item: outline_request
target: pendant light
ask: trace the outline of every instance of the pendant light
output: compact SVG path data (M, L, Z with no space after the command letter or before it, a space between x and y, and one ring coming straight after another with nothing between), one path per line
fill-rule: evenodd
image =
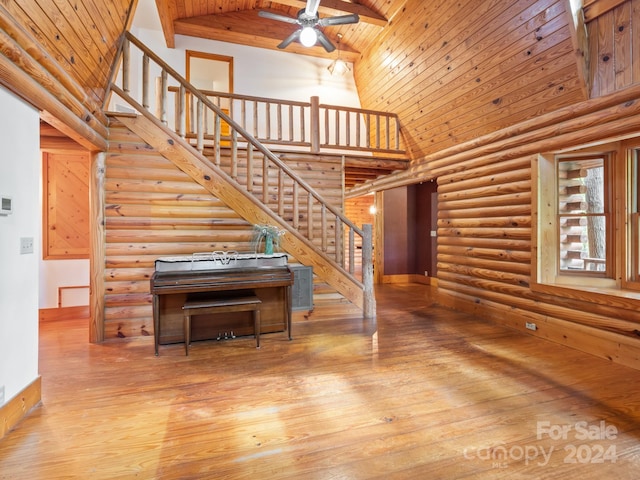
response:
M340 32L337 36L338 37L337 44L338 56L328 67L329 72L333 75L343 75L352 69L349 66L345 61L341 59L340 54L340 43L343 36Z

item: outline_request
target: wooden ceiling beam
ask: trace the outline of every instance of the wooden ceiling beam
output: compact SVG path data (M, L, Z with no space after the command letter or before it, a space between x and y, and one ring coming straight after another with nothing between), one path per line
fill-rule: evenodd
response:
M174 0L156 0L156 5L160 20L163 33L165 38L166 46L169 48L175 48L175 41L174 18L177 18L177 12Z
M360 17L360 21L366 23L383 27L389 22L385 17L375 12L369 8L363 5L340 0L322 0L318 10L321 17L348 14L356 14ZM306 7L306 1L302 0L276 0L271 2L273 4L279 4L302 9Z

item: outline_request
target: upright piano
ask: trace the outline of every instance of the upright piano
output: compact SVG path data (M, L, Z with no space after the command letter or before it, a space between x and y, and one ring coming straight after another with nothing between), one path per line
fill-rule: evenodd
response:
M154 335L156 354L159 344L184 342L183 319L183 305L188 300L251 294L260 298L261 333L285 331L291 336L291 287L293 283L293 274L288 266L286 253L269 255L214 252L210 254L195 254L191 256L166 257L156 260L150 287L153 298ZM193 317L191 339L196 340L214 339L233 334L233 336L250 335L254 333L250 311L216 317L213 323L210 318Z

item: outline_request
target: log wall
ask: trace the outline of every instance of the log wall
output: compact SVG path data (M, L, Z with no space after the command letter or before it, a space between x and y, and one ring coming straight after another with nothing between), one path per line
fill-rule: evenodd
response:
M116 122L111 123L109 139L109 149L105 164L105 235L106 239L104 291L104 340L153 334L151 299L148 285L154 269L154 260L160 256L189 255L195 252L228 251L253 252L253 227L137 136ZM315 161L283 153L283 158L323 195L332 197L341 202L341 159L334 159L333 164L325 157ZM254 178L257 185L262 179ZM303 264L305 259L296 259Z
M584 294L580 295L568 293L548 294L534 291L531 287L535 251L546 247L536 244L532 203L539 201L536 197L537 188L532 183L532 165L536 164L538 152L577 147L585 143L602 142L609 138L619 138L620 128L640 137L640 118L637 101L629 101L620 106L616 119L607 119L606 111L596 111L581 117L579 122L594 126L571 134L544 137L535 142L526 139L527 135L514 136L513 140L522 142L512 149L500 148L505 142L487 143L492 153L480 154L472 150L433 163L438 166L433 173L438 176L438 273L439 301L444 305L474 313L479 317L502 323L526 332L636 368L640 368L640 314L640 295L627 292L625 296ZM534 333L526 329L525 322L533 322L539 327Z

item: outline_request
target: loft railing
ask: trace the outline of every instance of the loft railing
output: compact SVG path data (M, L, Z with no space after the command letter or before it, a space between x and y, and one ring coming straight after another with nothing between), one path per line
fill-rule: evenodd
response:
M194 148L202 155L207 140L213 151L212 162L221 172L242 186L259 202L267 206L280 217L283 224L303 235L336 268L362 289L364 316L375 317L375 303L373 291L372 238L370 224L361 230L333 206L327 202L306 182L206 95L194 87L134 36L126 32L118 60L120 69L110 86L111 90L142 115L155 118L166 125L169 112L169 91L175 92L174 115L177 134L184 138L193 136ZM361 272L356 277L355 266L355 237L361 241ZM155 116L151 111L152 77L156 86ZM229 150L229 163L220 161L222 148ZM269 183L269 170L276 170L275 186ZM246 144L245 154L239 155L239 144ZM141 79L134 86L131 81L132 76ZM227 135L222 136L223 124L228 130ZM253 179L262 177L261 186ZM187 112L194 106L193 116ZM137 70L138 75L132 75L132 70ZM285 219L285 203L288 211ZM316 225L320 225L319 236ZM346 256L343 247L346 243Z
M239 126L265 145L283 145L307 148L313 153L324 151L348 150L404 156L405 152L401 147L400 125L396 114L357 108L320 104L319 97L312 97L309 102L302 102L235 94L206 90L199 91L236 122ZM194 135L197 113L197 98L187 96L186 136ZM180 93L179 87L169 87L169 92L175 95L175 111L179 111ZM205 130L210 136L213 131L213 117L205 115ZM180 117L175 116L173 120L176 132L180 127ZM222 140L229 140L223 131Z

